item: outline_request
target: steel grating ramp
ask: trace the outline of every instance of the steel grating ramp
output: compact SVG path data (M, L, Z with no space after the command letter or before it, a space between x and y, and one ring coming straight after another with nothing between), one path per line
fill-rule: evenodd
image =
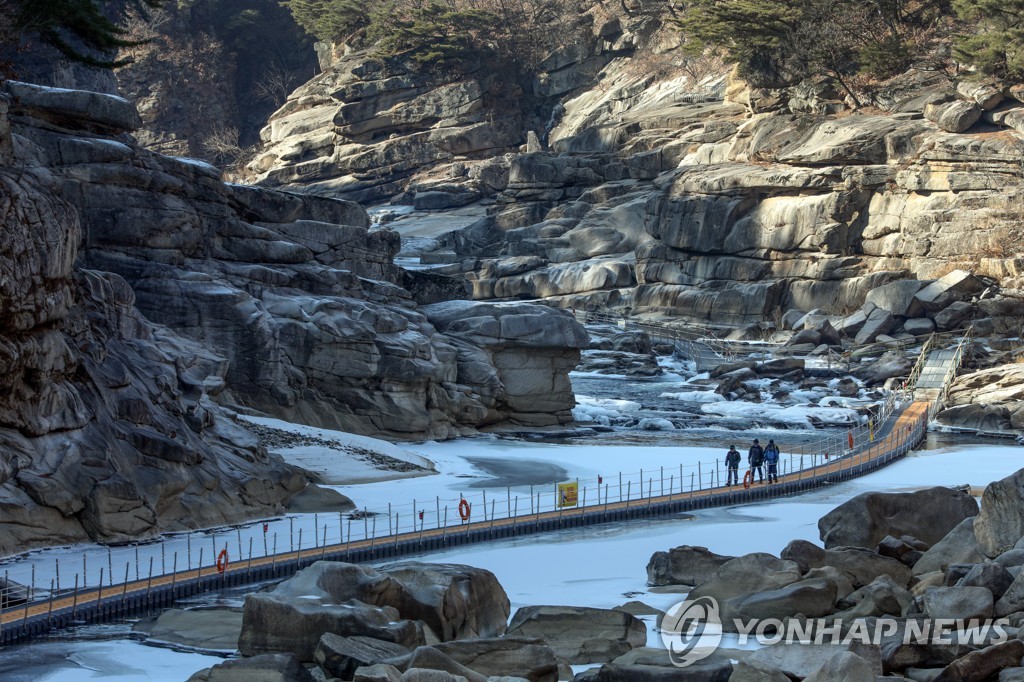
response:
M916 383L915 389L942 389L952 366L955 361L956 351L949 349L931 351Z

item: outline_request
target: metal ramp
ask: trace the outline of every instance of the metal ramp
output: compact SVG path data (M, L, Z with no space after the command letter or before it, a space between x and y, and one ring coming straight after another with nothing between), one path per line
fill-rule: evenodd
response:
M916 366L911 374L907 388L912 391L916 401L926 401L930 404L929 417L933 417L943 406L953 381L972 342L972 330L969 328L954 348L933 348L936 339L934 335L924 344Z
M706 342L695 339L691 340L676 338L673 342L676 355L693 361L698 372L710 371L722 363L726 362L726 358Z

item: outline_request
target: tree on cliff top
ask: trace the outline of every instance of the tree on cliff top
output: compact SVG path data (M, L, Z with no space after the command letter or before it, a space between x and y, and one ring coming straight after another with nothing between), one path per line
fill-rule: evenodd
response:
M68 59L103 68L113 68L127 63L111 56L119 48L138 44L126 38L126 29L120 24L131 10L145 12L160 5L163 0L9 0L12 20L12 42L20 42L31 36L38 36L41 41L55 48Z
M342 41L369 24L370 18L370 10L368 3L357 0L286 0L282 4L288 7L298 25L320 41L329 42Z
M850 79L862 73L882 79L902 71L918 56L930 48L931 34L928 30L949 13L945 0L685 0L676 8L677 22L685 34L689 51L698 52L712 47L739 64L741 74L758 86L783 87L807 78L828 77L853 96Z
M483 55L496 55L507 63L529 71L555 48L565 43L568 34L566 28L579 14L574 0L369 0L283 0L299 25L319 40L374 47L383 56L400 56L425 65L449 65Z
M958 15L975 27L977 32L960 37L956 42L955 53L957 58L976 67L984 73L1012 81L1024 81L1024 0L954 0L954 7Z

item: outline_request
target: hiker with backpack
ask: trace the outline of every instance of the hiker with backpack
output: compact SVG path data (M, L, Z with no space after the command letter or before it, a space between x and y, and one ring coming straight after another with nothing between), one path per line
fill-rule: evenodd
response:
M778 472L777 470L780 457L780 453L778 447L771 438L768 443L763 452L763 458L767 466L768 480L769 484L778 482Z
M754 472L756 472L760 482L764 482L763 466L764 460L764 451L759 443L758 439L754 439L753 443L748 452L748 462L751 472L751 483L753 483Z
M741 455L734 445L730 445L730 448L725 457L728 475L727 478L727 485L730 487L735 484L739 484L738 472L738 468L741 461Z

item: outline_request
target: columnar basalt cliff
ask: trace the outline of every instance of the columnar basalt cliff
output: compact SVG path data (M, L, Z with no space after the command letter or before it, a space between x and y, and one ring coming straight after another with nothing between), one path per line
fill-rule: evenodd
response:
M112 542L135 540L162 531L220 524L278 511L307 482L304 476L270 454L224 410L224 404L312 424L401 438L447 437L489 425L555 425L569 421L574 400L566 378L588 339L573 318L550 307L524 304L503 307L458 300L421 309L398 283L404 273L391 262L399 244L393 232L368 230L366 211L353 203L224 184L212 166L144 151L127 133L139 123L133 105L117 97L8 82L0 113L3 296L0 306L4 375L0 405L3 466L0 553L89 538Z

